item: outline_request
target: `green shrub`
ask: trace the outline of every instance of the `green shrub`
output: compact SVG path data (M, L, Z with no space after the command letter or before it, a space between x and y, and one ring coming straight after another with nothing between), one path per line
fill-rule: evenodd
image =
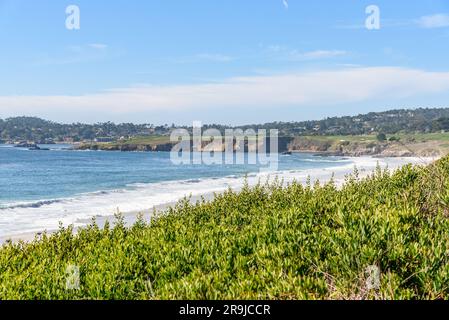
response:
M385 134L383 133L379 133L376 137L378 141L383 142L387 140L387 138Z
M74 235L72 228L62 229L56 234L31 243L7 244L0 251L0 299L376 299L433 299L449 297L449 219L449 160L446 158L428 167L407 166L393 173L379 169L366 179L358 179L356 171L340 189L331 182L324 185L294 183L286 185L279 181L245 188L240 192L229 191L217 195L212 202L202 201L192 205L187 198L148 223L140 220L131 228L125 228L122 220L118 215L116 224L100 229L95 223ZM67 268L71 264L79 267L80 290L66 290ZM368 266L376 266L381 270L380 287L372 290L366 285Z

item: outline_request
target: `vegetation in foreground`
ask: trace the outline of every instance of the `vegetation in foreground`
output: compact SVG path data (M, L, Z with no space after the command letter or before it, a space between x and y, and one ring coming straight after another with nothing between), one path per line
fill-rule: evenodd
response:
M73 236L71 229L62 229L55 235L30 244L8 244L0 250L0 298L5 299L376 299L449 299L449 158L445 158L428 167L407 166L393 173L378 169L370 178L358 179L357 172L350 176L342 188L337 188L333 183L308 185L294 184L283 186L281 182L264 184L235 193L231 191L217 197L211 202L202 202L192 205L187 199L148 224L140 221L128 230L118 218L116 226L99 229L95 224ZM67 270L68 265L78 265L80 273L80 290L66 290ZM381 271L379 290L368 290L366 269L370 266L377 266Z

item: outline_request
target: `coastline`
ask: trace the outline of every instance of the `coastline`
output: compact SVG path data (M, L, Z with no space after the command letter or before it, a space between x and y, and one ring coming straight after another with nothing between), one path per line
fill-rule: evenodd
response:
M293 136L285 136L279 137L278 148L278 153L310 153L323 156L334 156L355 157L366 156L399 157L430 157L443 156L449 152L449 147L447 143L447 137L428 134L430 135L390 135L390 137L385 136L384 139L379 139L373 135L337 136L329 135L303 136L305 135ZM99 142L82 142L73 146L73 150L108 151L135 152L160 152L171 151L175 143L169 141L168 137L163 137L138 138L127 141ZM212 147L215 152L223 152L223 145ZM208 150L212 151L211 146L208 141L203 141L202 148L207 146ZM245 153L250 151L250 147L247 143L244 148ZM234 144L234 152L238 149Z
M360 178L365 177L372 173L378 164L383 168L387 167L391 170L395 170L407 164L420 165L426 165L438 159L438 157L427 158L413 157L402 158L400 157L387 157L366 156L347 158L351 161L351 165L321 169L313 169L283 172L269 173L262 175L258 175L247 178L250 186L257 184L258 182L273 181L276 177L282 179L286 183L296 181L304 184L310 178L312 182L318 180L322 183L328 182L332 177L338 187L343 184L347 175L353 172L355 167L358 169ZM149 222L152 218L154 212L163 212L169 208L174 206L181 199L188 197L193 204L203 198L207 201L212 200L216 194L224 192L227 188L220 189L215 191L193 193L194 187L192 187L192 193L187 193L173 201L167 201L144 210L124 211L120 212L123 216L126 226L131 226L136 222L139 215L143 215L144 221ZM0 246L10 241L16 243L20 241L30 242L39 238L40 235L45 232L50 235L58 231L58 229L49 229L41 231L27 232L6 235L0 235ZM100 228L107 222L113 224L115 218L112 212L109 216L95 216L96 222ZM93 219L79 219L76 226L74 228L74 232L90 224ZM244 178L238 178L232 189L237 192L241 189L244 183Z

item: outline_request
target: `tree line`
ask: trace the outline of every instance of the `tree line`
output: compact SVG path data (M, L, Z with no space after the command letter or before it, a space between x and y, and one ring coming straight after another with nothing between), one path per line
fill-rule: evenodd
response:
M420 108L415 110L402 109L380 112L373 112L356 116L332 117L321 120L294 122L276 122L242 126L238 127L244 130L251 128L264 129L278 129L280 136L321 135L348 135L414 133L427 133L449 131L449 108ZM0 141L24 140L40 142L61 141L69 139L75 142L80 141L97 139L103 137L114 139L127 138L136 136L155 135L169 135L175 125L161 125L124 123L118 124L110 122L91 124L74 123L70 124L63 124L32 117L16 117L0 120ZM224 133L225 129L235 128L225 125L210 124L204 125L204 129L213 128L218 129Z

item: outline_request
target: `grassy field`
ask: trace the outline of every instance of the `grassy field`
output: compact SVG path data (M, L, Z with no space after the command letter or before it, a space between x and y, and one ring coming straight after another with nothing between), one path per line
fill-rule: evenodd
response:
M431 133L427 134L402 134L396 136L400 137L403 140L410 140L414 139L418 142L437 141L440 141L449 142L449 133Z
M392 142L401 145L413 145L422 144L428 142L432 143L431 148L436 149L441 149L443 153L449 152L449 133L433 133L429 134L406 134L388 135L387 139L395 138L400 142ZM123 146L156 146L170 143L170 136L156 136L140 136L120 141L103 143L85 144L84 146L90 147L93 145L100 149L106 150L113 149L119 149ZM369 145L373 143L378 143L376 135L356 135L354 136L306 136L296 137L304 140L308 140L319 145L332 145L337 146L343 143L348 143L362 145ZM203 141L210 141L210 137L203 136ZM419 146L414 146L422 150L423 145ZM282 152L288 150L279 150Z
M313 140L325 142L332 142L330 143L344 141L357 142L372 141L376 141L376 135L356 135L352 136L301 136L301 138L311 139Z
M170 136L142 136L138 137L135 137L121 142L119 143L127 144L148 145L150 145L165 144L170 142Z
M116 225L99 229L95 224L73 236L72 229L61 229L58 234L27 244L8 244L0 250L0 299L381 299L449 299L449 159L445 158L428 167L406 167L394 173L379 170L370 177L362 180L357 178L357 171L338 189L332 182L322 186L316 184L283 186L280 182L244 188L242 192L236 193L229 191L210 202L202 202L192 205L186 199L149 224L140 221L127 230L119 216ZM67 289L68 266L77 266L79 270L79 290ZM381 271L378 287L372 288L367 283L369 268L377 268Z
M403 134L387 135L387 139L394 137L399 139L404 142L413 140L417 142L438 141L445 142L449 142L449 133L436 133L420 134ZM319 141L340 142L338 141L361 142L372 142L377 141L376 135L356 135L352 136L305 136L303 137Z
M127 144L148 145L152 145L170 143L170 136L149 136L143 137L145 136L141 136L139 137L135 137L128 140L123 141L120 143ZM211 141L210 137L204 136L202 138L203 141ZM247 139L251 140L256 138L251 137L247 138Z
M432 133L428 134L405 134L387 135L385 141L378 141L377 135L341 136L306 136L295 138L291 144L291 148L296 151L301 151L305 150L350 156L371 155L390 156L412 156L429 157L442 156L449 153L449 133Z

